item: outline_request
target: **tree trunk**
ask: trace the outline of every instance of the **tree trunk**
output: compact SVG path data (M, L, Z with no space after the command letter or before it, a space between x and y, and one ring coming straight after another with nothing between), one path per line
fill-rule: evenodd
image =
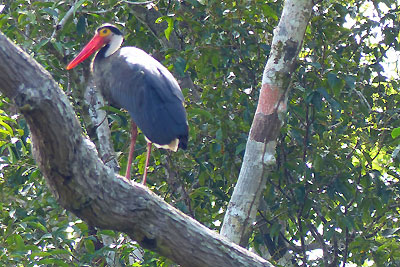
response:
M252 225L255 219L260 200L265 187L266 177L274 169L276 161L275 156L275 150L278 137L286 115L288 91L290 86L291 75L295 68L295 62L301 47L304 35L312 10L312 0L286 0L284 6L280 21L274 32L269 58L264 71L258 104L249 135L240 174L227 210L221 230L221 234L232 241L245 247L252 230Z
M144 186L131 182L116 174L100 160L94 145L84 136L77 118L67 98L47 71L0 33L0 89L3 94L13 101L26 120L30 128L34 155L51 191L59 203L92 226L125 232L143 247L153 250L183 266L271 266L268 262L256 255L226 240L221 236L169 205Z

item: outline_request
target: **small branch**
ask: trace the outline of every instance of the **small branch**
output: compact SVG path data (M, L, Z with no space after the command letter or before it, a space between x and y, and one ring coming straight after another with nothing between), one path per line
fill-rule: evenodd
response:
M333 259L332 266L338 266L339 256L340 251L339 250L338 246L338 242L336 234L334 234L333 237Z
M82 10L81 13L90 14L103 14L111 12L115 9L113 8L115 7L104 10L92 11L94 10Z
M370 113L372 109L370 105L363 94L358 90L354 89L353 89L356 93L359 98L361 99L362 103L364 103L367 108L368 108L368 109Z
M110 129L108 125L107 115L106 111L105 111L100 108L104 106L104 100L101 94L96 90L92 80L88 84L85 91L84 96L91 122L91 125L95 128L98 141L98 150L100 154L101 158L105 164L116 172L120 171L119 170L119 165L117 160L115 156L115 152L111 140L111 133Z
M302 266L306 267L307 266L306 262L307 262L306 248L305 241L303 233L303 228L301 219L300 215L298 215L297 220L300 238L301 243L302 257L303 258L302 262L303 262Z
M325 243L324 240L323 236L321 235L313 224L310 224L308 225L311 233L317 241L321 246L323 251L323 258L325 266L329 266L329 255L330 255Z
M285 237L283 233L280 230L279 234L281 238L285 241L291 250L297 253L301 253L301 247L297 246ZM263 220L268 223L268 224L272 226L273 225L273 221L267 219L266 217L261 210L258 210L259 213Z
M67 21L73 14L75 9L78 2L79 1L75 1L75 2L66 13L61 21L55 25L54 30L50 38L50 40L51 40L56 37L56 34L62 30L65 25Z
M346 155L346 159L350 159L350 158L354 153L356 149L357 149L360 144L360 140L358 137L357 140L356 144L352 150L351 152Z
M345 267L346 265L347 260L348 256L349 240L350 242L349 237L349 231L347 227L346 226L345 233L345 247L343 255L342 267Z
M306 107L305 120L306 120L305 125L306 125L305 130L305 135L303 141L303 162L304 166L306 165L307 149L308 148L310 125L308 116L309 110L309 106L307 103Z
M151 4L155 2L155 0L146 1L140 2L135 2L124 0L121 1L121 2L133 5L144 5Z

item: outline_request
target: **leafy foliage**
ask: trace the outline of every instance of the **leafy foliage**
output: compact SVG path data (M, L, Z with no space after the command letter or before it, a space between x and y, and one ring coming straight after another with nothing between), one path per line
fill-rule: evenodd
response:
M287 250L295 263L316 266L351 262L360 266L371 260L378 266L395 266L399 264L399 135L399 77L394 66L387 66L399 48L398 6L390 1L325 1L315 4L313 17L307 30L297 69L293 77L287 121L279 138L276 170L268 179L260 214L250 245L263 255L265 247L277 263ZM68 73L64 67L88 39L99 24L110 21L125 28L125 44L141 47L161 61L181 80L191 78L194 88L182 88L186 99L190 131L189 150L172 154L162 150L154 150L150 168L149 187L167 201L212 229L218 230L239 171L248 133L256 106L263 69L270 49L269 44L284 1L160 1L142 8L143 12L157 11L159 15L157 20L146 22L134 16L137 6L119 1L77 1L73 6L67 1L18 1L4 1L0 14L0 30L41 63L61 85L73 104L87 134L92 137L83 95L89 73L89 63ZM33 161L28 128L23 118L18 116L9 100L0 96L0 198L0 264L6 266L52 265L57 266L105 265L108 252L115 252L121 265L141 266L132 256L136 246L126 236L109 231L97 231L57 205L45 186L45 182ZM123 112L107 107L113 140L122 172L126 166L129 135L129 117ZM140 135L134 167L134 175L140 180L145 159L145 139ZM146 251L142 266L169 266L170 262L154 253ZM310 251L323 250L323 256L310 257ZM104 245L103 236L113 238L113 245ZM178 41L178 47L164 45L163 37L169 42ZM164 25L163 31L155 32L149 26ZM63 21L71 9L72 16Z

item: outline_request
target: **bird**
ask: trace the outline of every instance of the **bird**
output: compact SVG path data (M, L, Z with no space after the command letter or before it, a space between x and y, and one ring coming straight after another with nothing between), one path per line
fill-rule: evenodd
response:
M171 150L176 152L178 148L187 149L189 130L186 112L184 105L184 97L177 81L167 68L158 61L141 49L131 46L121 47L124 39L123 34L117 26L107 23L97 28L93 37L73 60L65 68L69 70L75 67L93 54L97 52L91 64L91 70L96 86L110 105L127 110L131 117L131 142L125 178L130 179L130 172L137 134L137 127L139 127L144 135L147 142L147 151L145 167L142 184L146 184L147 171L150 157L152 142L157 147Z

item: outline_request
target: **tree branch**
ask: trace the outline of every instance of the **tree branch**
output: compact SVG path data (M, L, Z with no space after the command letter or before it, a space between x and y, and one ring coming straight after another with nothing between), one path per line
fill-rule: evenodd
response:
M51 191L59 203L92 226L125 232L143 247L153 250L183 266L271 266L268 262L256 255L228 241L168 204L145 187L136 183L132 183L117 175L100 160L93 144L84 136L77 118L67 98L46 70L0 33L0 91L13 101L24 116L30 128L34 155Z

